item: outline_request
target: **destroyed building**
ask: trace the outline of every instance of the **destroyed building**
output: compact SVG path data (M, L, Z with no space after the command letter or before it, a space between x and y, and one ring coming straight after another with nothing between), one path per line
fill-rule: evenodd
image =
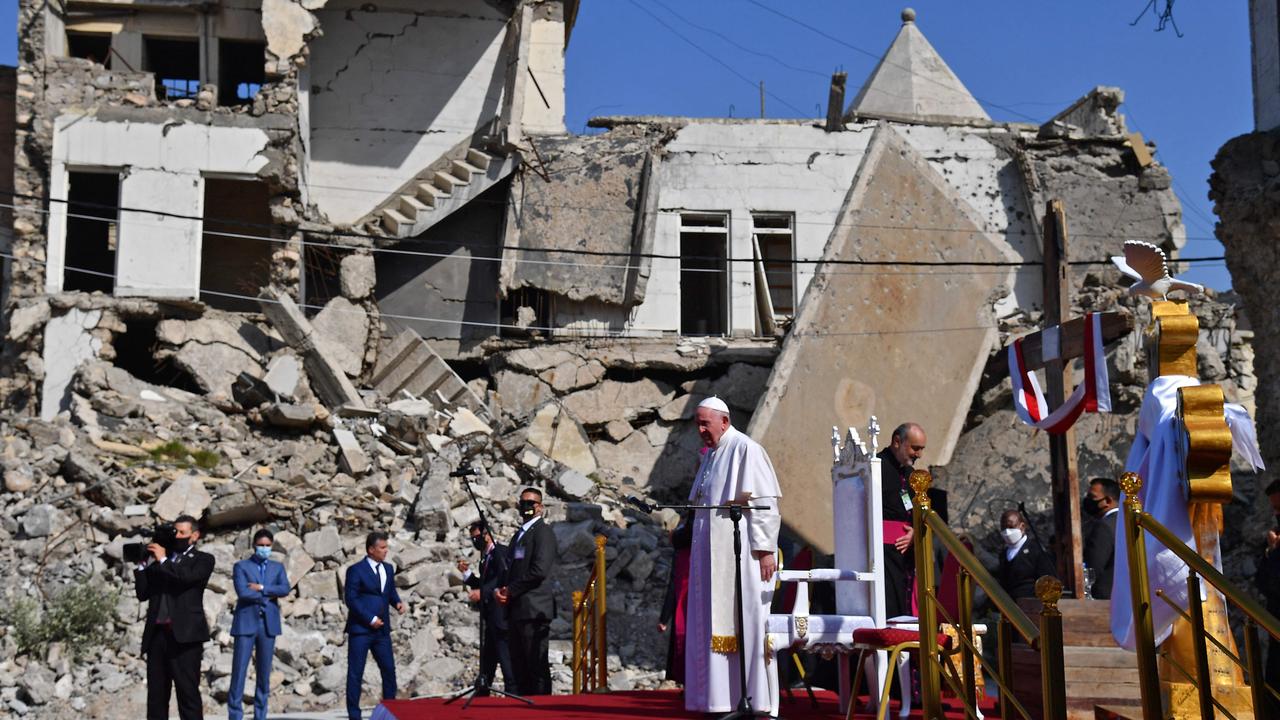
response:
M54 562L59 580L116 570L122 538L181 509L205 513L222 573L246 546L249 523L275 523L296 591L285 604L291 630L281 644L287 710L336 705L341 696L335 573L371 526L389 526L415 615L400 627L405 688L437 693L471 676L467 613L449 574L474 511L452 470L471 462L482 470L481 499L495 503L500 535L514 528L513 495L521 484L547 486L556 498L551 518L566 554L553 655L558 689L567 679L568 593L583 581L596 532L609 537L612 622L650 628L671 558L663 523L621 510L614 500L632 491L672 499L685 493L700 443L690 421L696 402L714 393L770 452L784 484L783 517L797 539L830 549L830 427L863 426L873 413L886 428L913 419L929 430L928 462L953 494L951 522L988 540L1005 498L1020 493L1040 523L1048 517L1048 444L1019 425L993 360L1009 338L1038 328L1042 291L1040 218L1049 199L1065 202L1073 260L1102 261L1126 239L1146 239L1175 255L1186 237L1169 175L1118 112L1122 91L1099 86L1044 124L992 120L906 13L882 60L849 103L837 97L826 120L596 117L597 134L569 135L564 124L564 53L573 31L577 0L440 0L370 4L339 0L20 2L19 61L11 86L14 128L4 292L5 523L5 566L22 572ZM1117 413L1081 421L1081 476L1112 474L1127 451L1145 378L1136 335L1111 349ZM66 666L24 675L64 689L22 686L8 697L97 708L139 666L132 635L87 677ZM1247 405L1253 392L1251 349L1228 304L1202 307L1204 376ZM611 686L655 686L663 660L634 633L611 632ZM1072 268L1073 312L1135 306L1106 264ZM211 703L226 700L230 587L223 581L206 611L221 632L205 658ZM172 444L218 452L211 469L172 461ZM13 664L0 668L0 688L25 683ZM60 540L52 559L35 554L49 536ZM32 582L9 593L46 592Z

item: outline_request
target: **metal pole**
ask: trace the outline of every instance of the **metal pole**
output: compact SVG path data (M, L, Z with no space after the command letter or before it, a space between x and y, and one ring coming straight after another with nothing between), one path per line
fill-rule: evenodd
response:
M572 674L573 694L579 694L582 690L582 680L580 670L583 652L582 631L582 614L580 610L584 592L575 590L572 594L573 609L572 624L573 641L572 646Z
M1065 691L1065 671L1063 655L1063 634L1062 617L1057 605L1063 590L1062 581L1050 576L1043 576L1036 582L1035 593L1041 602L1039 650L1041 655L1043 709L1046 720L1066 720L1067 714Z
M606 536L600 535L595 538L596 548L595 580L594 621L594 637L596 668L596 689L607 689L608 685L607 676L607 655L606 602L605 597L606 589L605 547L607 540Z
M1262 653L1257 624L1250 620L1246 620L1244 632L1246 660L1249 672L1249 683L1256 717L1261 717L1271 703L1270 694L1267 687L1263 664Z
M764 118L766 114L765 111L765 84L762 79L759 84L760 102L760 118Z
M920 666L922 713L925 718L940 718L943 714L940 695L939 652L937 641L938 626L935 606L931 598L933 590L933 562L931 534L925 519L931 511L930 502L926 492L932 481L931 475L925 470L915 470L910 474L909 483L914 495L913 520L913 537L916 571L916 589L919 608L918 628L920 645Z
M1190 572L1187 579L1190 623L1192 630L1192 645L1200 713L1203 720L1212 720L1215 716L1212 693L1212 681L1209 670L1208 654L1205 642L1205 629L1200 579L1196 572Z
M1004 614L1000 614L997 629L998 655L998 667L1000 676L999 707L999 718L1012 718L1013 705L1010 701L1006 689L1012 690L1013 686L1012 671L1013 667L1012 656L1012 642L1014 630L1013 626Z
M1120 483L1125 495L1123 516L1129 574L1136 657L1139 673L1139 685L1144 718L1162 718L1162 705L1151 612L1151 599L1149 587L1144 532L1139 523L1142 507L1139 497L1143 482L1137 473L1128 472L1122 475Z
M972 579L968 572L962 570L959 575L958 592L959 627L957 632L968 642L961 642L961 668L963 675L964 701L967 707L976 708L975 658L970 646L974 639L972 615Z

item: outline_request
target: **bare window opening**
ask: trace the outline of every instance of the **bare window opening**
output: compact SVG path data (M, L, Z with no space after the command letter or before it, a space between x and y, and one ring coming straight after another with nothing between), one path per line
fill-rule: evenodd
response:
M269 206L270 192L261 181L214 178L205 178L203 231L201 253L201 301L212 307L233 311L256 311L259 306L255 299L262 287L269 284L272 253L277 244L266 238L271 222Z
M86 59L110 68L111 38L110 33L91 33L68 31L67 36L67 52L70 57Z
M303 250L303 292L306 306L305 311L308 316L313 316L330 301L341 294L340 272L342 259L347 255L348 251L324 245L305 244Z
M127 372L134 377L145 382L184 390L195 393L203 392L187 373L173 363L171 358L157 359L156 319L127 319L125 332L115 336L111 344L115 354L113 365Z
M555 295L539 288L521 288L510 292L501 302L500 313L500 336L517 337L532 335L545 335L549 333L542 328L550 328L555 312Z
M156 86L156 95L159 100L172 100L196 97L200 84L199 40L187 39L144 37L144 70L154 73Z
M796 306L794 253L793 248L794 235L793 226L793 215L788 213L753 214L753 232L759 247L763 262L766 280L775 315L792 316Z
M114 289L116 254L119 223L119 175L112 172L69 172L69 178L63 290L68 291L99 291L110 294Z
M727 270L728 214L682 214L681 219L680 244L680 257L681 333L685 335L725 335L728 329L728 283Z
M219 40L218 104L229 106L250 103L261 88L265 80L265 44L255 42Z

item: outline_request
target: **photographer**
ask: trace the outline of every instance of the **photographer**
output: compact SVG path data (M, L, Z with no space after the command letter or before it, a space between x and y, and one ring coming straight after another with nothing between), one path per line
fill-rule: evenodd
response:
M136 598L148 603L141 650L147 661L147 720L166 720L169 716L169 700L171 686L176 692L180 720L201 720L203 716L199 685L199 675L203 645L211 636L203 608L203 595L215 563L212 555L194 549L199 536L196 518L185 515L178 517L170 527L161 526L145 550L151 557L141 563L134 572Z

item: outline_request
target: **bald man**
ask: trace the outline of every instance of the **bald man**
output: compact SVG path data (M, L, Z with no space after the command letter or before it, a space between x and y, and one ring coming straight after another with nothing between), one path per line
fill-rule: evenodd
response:
M914 581L915 564L912 549L913 533L911 524L913 501L908 479L925 448L926 438L923 428L915 423L907 422L897 427L892 434L890 444L877 455L881 460L882 517L884 530L884 541L886 618L914 614L911 586Z

